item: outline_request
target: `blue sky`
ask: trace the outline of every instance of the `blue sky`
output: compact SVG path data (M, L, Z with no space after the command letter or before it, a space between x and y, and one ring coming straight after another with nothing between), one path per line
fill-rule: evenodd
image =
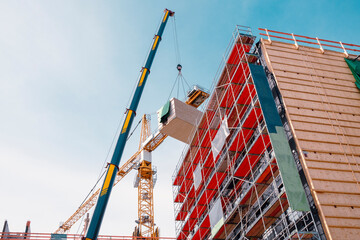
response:
M189 82L209 89L236 24L251 26L256 35L258 27L356 44L360 43L360 33L356 29L359 16L360 0L338 1L277 1L273 0L231 1L200 0L196 1L125 1L121 0L97 1L27 1L1 0L0 5L0 186L2 194L0 202L0 225L8 218L11 231L23 231L26 220L32 220L32 232L52 232L76 210L95 182L102 167L144 61L164 8L175 10L178 38L184 75ZM139 106L137 121L143 113L153 113L165 103L177 74L173 38L173 23L169 20ZM155 190L155 218L163 236L174 236L171 177L184 145L169 138L153 154L153 162L158 168L158 180ZM101 230L101 234L131 235L137 214L137 190L132 187L134 174L130 174L114 189ZM137 150L139 137L137 132L129 142L123 157L122 163ZM154 131L156 116L152 114ZM76 232L79 226L75 226L71 232Z

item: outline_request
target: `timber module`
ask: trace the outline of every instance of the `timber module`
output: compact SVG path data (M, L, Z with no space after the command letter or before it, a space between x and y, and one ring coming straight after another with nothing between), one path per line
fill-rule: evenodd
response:
M211 97L188 145L185 149L173 176L173 192L177 239L355 239L359 239L360 233L360 90L360 64L357 56L360 51L360 46L321 39L261 29L266 37L255 44L255 38L248 27L237 26L215 82Z

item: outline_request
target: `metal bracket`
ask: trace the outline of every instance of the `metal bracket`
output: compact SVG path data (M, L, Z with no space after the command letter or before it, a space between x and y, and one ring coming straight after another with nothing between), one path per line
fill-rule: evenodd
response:
M349 55L346 50L341 41L339 42L344 51L344 55L346 56L347 59L349 56Z
M322 54L324 54L324 50L317 36L316 39L320 47L320 50Z
M297 42L293 33L292 32L292 36L294 41L295 49L299 49L299 46Z
M272 42L269 34L267 29L265 29L266 33L268 37L269 44L273 43Z

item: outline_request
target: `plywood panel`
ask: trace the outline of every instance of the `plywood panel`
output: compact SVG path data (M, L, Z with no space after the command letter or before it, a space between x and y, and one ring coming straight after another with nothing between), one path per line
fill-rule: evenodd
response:
M360 207L360 195L348 194L327 193L318 193L317 195L319 200L321 201L323 205L328 205L334 207L334 206L338 206L355 207Z
M337 228L332 227L330 230L332 238L332 239L337 240L354 240L359 238L360 234L360 229L342 228Z
M356 183L338 182L331 181L317 180L312 180L313 184L314 184L314 188L316 192L333 193L355 194L357 195L359 194L358 187Z
M299 79L297 80L307 81L307 82L312 84L317 83L322 83L321 87L324 87L328 85L343 86L349 87L353 89L354 91L357 90L353 85L354 85L355 79L348 78L346 79L341 79L333 77L334 76L328 77L323 76L321 77L317 77L313 75L306 73L291 72L285 71L280 70L279 72L278 70L276 75L282 78L286 78L290 80Z
M291 53L299 54L299 50L307 54L318 58L321 60L321 58L328 58L336 60L340 58L344 58L345 57L343 53L333 51L329 50L325 50L325 54L321 53L319 48L315 47L314 48L310 47L303 46L299 46L299 49L295 49L292 44L283 43L283 42L272 41L272 45L265 42L267 49L271 50L276 50L281 52L285 51L286 52L293 52Z
M296 109L293 110L291 118L292 118L292 122L297 123L295 122L300 122L304 124L306 123L315 124L321 124L325 126L327 125L330 126L341 127L346 131L347 128L350 131L352 131L360 128L360 122L341 121L343 120L338 118L338 122L336 119L329 119L326 115L326 118L325 118L318 116L306 116L301 114L301 111L297 112L296 113ZM302 127L307 127L303 125L302 125ZM287 109L290 110L289 106ZM341 115L339 116L343 116L345 115Z
M359 137L360 135L360 129L358 128L339 126L338 127L337 122L334 122L335 125L325 124L321 121L320 123L318 119L316 122L308 123L310 122L299 121L293 120L292 123L295 128L299 130L316 132L323 133L337 134L339 135L352 136Z
M281 71L290 72L313 75L313 77L323 77L341 79L350 81L354 79L353 75L350 73L352 72L346 73L334 71L322 71L318 70L314 71L313 69L300 66L287 65L279 63L272 63L272 68L273 66L274 71Z
M330 119L334 120L336 125L339 124L345 124L345 121L350 126L354 125L355 126L360 123L360 115L357 113L353 113L333 112L327 112L323 109L313 109L311 105L307 105L306 107L292 106L287 106L287 110L291 115L291 116L295 115L299 115L309 117L320 118L324 119L320 121L325 121L329 119Z
M347 67L346 63L343 61L339 61L339 58L337 57L328 58L326 54L326 56L320 55L313 56L313 54L312 53L304 54L300 55L298 51L295 53L296 52L286 51L280 51L268 46L267 47L267 52L271 55L272 61L276 61L279 62L283 61L283 59L301 60L302 61L304 60L311 63L317 63L321 62L323 64L338 66ZM320 56L321 58L318 57Z
M318 102L307 100L300 100L289 98L285 98L284 101L287 106L297 107L302 108L306 108L314 110L325 110L329 112L345 113L350 114L360 114L360 106L358 107L336 104L331 104L331 106L329 106L320 102Z
M337 171L352 172L360 173L360 166L358 165L346 163L331 162L327 162L315 161L307 159L307 165L309 169L324 169Z
M284 97L302 100L318 102L323 103L321 102L333 104L332 103L339 105L352 106L356 107L360 106L360 99L353 99L338 97L331 96L322 94L322 95L319 94L315 88L313 88L313 92L309 93L297 91L289 90L282 90L282 96ZM329 110L330 109L332 108L328 106Z
M350 182L357 183L360 179L360 173L358 172L352 173L354 172L346 172L333 170L313 169L309 169L309 173L313 176L313 179L324 180L334 181L341 182ZM360 189L358 187L357 192L360 193Z
M330 133L311 132L309 131L297 130L296 133L298 139L301 140L310 140L316 142L335 143L339 143L347 145L358 146L360 146L360 144L359 137L355 136L349 136L337 135L333 133L329 132Z
M305 159L308 160L324 162L334 163L338 162L339 163L349 164L348 163L356 164L360 165L360 159L359 152L353 154L355 155L344 155L343 153L337 154L327 152L325 153L308 151L306 154Z
M322 88L325 89L334 89L340 91L351 92L357 94L355 95L360 95L359 90L355 88L353 88L354 81L335 80L335 79L321 77L314 80L310 79L312 77L308 75L306 75L287 72L279 72L282 73L277 75L277 79L279 80L279 84L284 85L281 84L287 83L300 85L309 86L313 87L319 90Z
M340 145L339 143L331 143L319 142L315 142L311 140L300 140L300 146L302 150L318 152L327 153L348 154L346 155L358 154L360 151L360 147L344 145Z
M339 97L342 99L350 99L359 100L360 96L360 92L353 92L349 91L341 90L337 88L332 89L328 89L322 88L320 85L316 86L312 85L314 84L306 85L292 82L282 82L280 87L284 90L292 91L295 92L308 93L329 97ZM344 92L346 92L345 96Z
M289 67L290 66L300 67L311 70L307 73L310 74L320 75L322 72L335 72L340 73L349 74L349 70L347 65L345 61L343 59L340 61L336 61L337 64L331 65L324 63L324 61L316 62L310 62L306 60L307 58L302 56L301 59L292 59L285 57L275 57L271 59L273 65L274 63Z
M326 216L336 217L353 218L359 218L360 220L360 208L354 207L353 208L349 207L330 206L323 206L322 208L325 215Z
M360 219L356 219L350 218L352 219L346 219L342 218L340 222L339 219L340 218L336 218L328 217L327 220L329 226L331 227L335 227L352 228L356 228L360 229Z

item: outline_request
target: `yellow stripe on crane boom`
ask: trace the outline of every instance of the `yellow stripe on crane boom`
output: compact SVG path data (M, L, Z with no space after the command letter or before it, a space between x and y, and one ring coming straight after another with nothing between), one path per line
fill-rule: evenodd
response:
M100 197L101 196L102 196L106 194L110 185L111 179L112 178L115 167L115 165L114 164L110 164L108 172L106 176L104 184L102 189Z
M123 127L121 134L122 132L122 134L125 133L128 127L131 117L131 116L133 112L133 111L129 109L128 112L127 116L126 117L125 123Z
M165 15L163 19L163 22L165 22L167 18L169 11L166 11Z
M146 69L148 68L144 68L142 72L142 75L139 82L138 86L141 86L145 77L148 70Z
M160 37L158 36L156 36L154 42L152 49L153 51L155 49L157 44Z

